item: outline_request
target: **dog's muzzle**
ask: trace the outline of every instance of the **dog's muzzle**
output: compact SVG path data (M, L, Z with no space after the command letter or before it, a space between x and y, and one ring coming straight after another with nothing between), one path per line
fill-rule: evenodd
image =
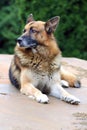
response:
M17 43L18 43L20 47L31 48L33 48L37 46L38 45L37 41L28 36L22 36L17 39Z

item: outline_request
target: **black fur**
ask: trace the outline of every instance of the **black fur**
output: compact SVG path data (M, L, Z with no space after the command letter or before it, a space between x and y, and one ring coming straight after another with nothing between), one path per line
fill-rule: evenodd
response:
M17 88L20 89L20 86L16 78L14 77L13 76L11 71L11 67L9 70L9 78L12 84L13 85Z
M19 42L20 47L31 48L36 47L38 45L37 41L33 39L29 36L20 36L17 40L18 44Z

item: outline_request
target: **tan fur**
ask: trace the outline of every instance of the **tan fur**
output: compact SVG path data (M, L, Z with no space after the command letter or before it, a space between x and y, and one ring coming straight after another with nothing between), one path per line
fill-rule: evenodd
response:
M61 74L61 79L67 81L68 82L70 87L74 87L74 83L77 81L77 77L72 73L66 70L64 70L61 66L61 72L60 70Z
M47 95L43 94L44 92L48 91L49 94L67 102L78 104L79 103L79 99L76 98L64 90L61 86L61 78L67 81L68 81L70 86L74 86L74 82L76 81L76 77L69 73L62 70L61 67L61 52L54 37L53 32L49 34L47 33L45 28L46 22L38 21L32 21L27 24L26 24L24 29L25 31L22 35L21 37L31 35L31 37L37 41L38 41L39 45L35 48L31 48L19 47L21 46L17 43L15 50L15 54L11 64L10 70L12 75L13 79L16 79L20 87L20 91L24 94L33 96L38 102L44 103L48 103L49 99L48 99ZM29 33L30 28L32 28L36 31L34 33L30 34ZM54 18L53 22L56 22L57 18ZM49 24L48 28L50 26Z

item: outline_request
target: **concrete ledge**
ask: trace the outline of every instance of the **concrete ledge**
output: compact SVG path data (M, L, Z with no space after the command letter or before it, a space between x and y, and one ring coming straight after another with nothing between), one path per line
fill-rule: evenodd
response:
M50 102L49 104L40 104L30 99L26 96L21 94L17 89L10 85L10 83L8 77L8 70L12 57L12 55L0 55L0 130L87 130L87 61L82 60L74 58L63 58L63 63L65 68L66 67L74 73L76 73L81 78L82 86L80 89L72 88L68 88L67 91L79 98L80 98L81 102L80 105L77 106L68 104L64 102L49 96Z

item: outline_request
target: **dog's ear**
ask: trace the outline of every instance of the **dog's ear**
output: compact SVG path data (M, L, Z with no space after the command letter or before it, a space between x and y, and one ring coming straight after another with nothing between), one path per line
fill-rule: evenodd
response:
M59 16L56 16L47 21L45 25L45 30L46 28L47 33L49 33L49 34L54 32L56 29L59 22L60 18Z
M27 19L26 23L28 23L34 21L35 21L33 17L33 14L30 14Z

